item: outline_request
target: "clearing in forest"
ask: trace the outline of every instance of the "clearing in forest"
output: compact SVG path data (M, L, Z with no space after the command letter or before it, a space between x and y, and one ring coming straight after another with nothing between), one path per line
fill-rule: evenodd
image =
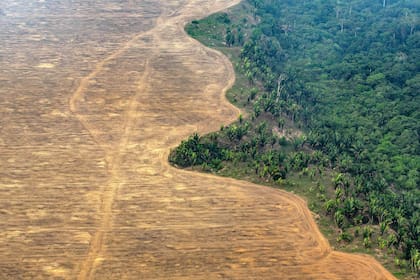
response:
M219 53L208 49L188 37L182 29L186 22L232 6L238 0L120 1L33 1L15 0L0 4L0 58L0 130L0 279L213 279L217 278L256 279L394 279L373 258L334 252L320 233L304 201L289 193L240 181L177 170L167 164L169 150L193 132L205 133L219 128L221 124L233 121L240 113L224 99L224 92L235 80L230 62Z

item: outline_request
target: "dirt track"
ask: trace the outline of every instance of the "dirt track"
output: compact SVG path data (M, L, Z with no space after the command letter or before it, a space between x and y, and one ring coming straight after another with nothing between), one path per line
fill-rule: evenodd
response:
M218 129L220 125L234 120L240 113L224 99L224 91L235 81L230 62L217 52L207 49L185 35L183 28L185 22L234 5L238 0L125 1L39 1L15 0L0 4L4 14L0 19L0 279L329 279L395 279L370 257L333 252L319 231L304 201L291 194L244 182L172 169L167 162L168 150L196 130L202 133Z

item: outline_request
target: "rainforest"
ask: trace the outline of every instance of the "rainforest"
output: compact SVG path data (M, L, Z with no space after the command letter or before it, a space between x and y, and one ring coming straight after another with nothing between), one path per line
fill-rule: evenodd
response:
M227 94L228 99L242 110L242 115L231 125L221 127L219 131L204 135L194 134L172 151L169 157L173 165L251 181L298 193L307 199L310 207L320 217L318 222L330 241L342 250L366 252L375 256L397 276L406 279L413 279L419 276L420 268L420 51L420 4L415 0L373 1L335 1L329 0L299 1L247 0L227 12L216 14L199 21L194 20L185 28L189 34L203 43L224 52L233 62L237 76L235 85Z

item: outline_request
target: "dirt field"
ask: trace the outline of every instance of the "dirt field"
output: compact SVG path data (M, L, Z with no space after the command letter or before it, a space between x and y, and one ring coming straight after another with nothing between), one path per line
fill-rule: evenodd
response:
M196 130L202 133L214 130L236 118L240 112L225 101L224 92L233 82L234 76L230 62L218 53L205 48L185 35L183 23L236 4L238 0L95 0L7 0L0 3L0 145L0 279L334 279L395 279L370 257L333 252L319 231L304 201L292 194L243 182L173 169L167 163L168 150Z

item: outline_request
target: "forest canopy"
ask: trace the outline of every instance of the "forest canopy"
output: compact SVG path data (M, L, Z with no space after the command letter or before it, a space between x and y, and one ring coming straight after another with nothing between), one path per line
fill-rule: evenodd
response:
M243 31L248 19L235 26L225 14L218 19L228 26L224 37L226 47L236 47L240 49L239 61L235 67L248 79L250 90L248 99L252 119L223 128L220 132L207 137L193 136L171 154L171 162L182 166L205 165L205 169L219 170L226 161L248 162L260 177L269 177L273 180L286 179L288 171L304 169L311 165L333 168L338 174L334 181L336 195L325 202L326 213L334 219L342 230L366 224L379 226L383 246L397 250L413 271L419 272L420 260L420 92L420 2L413 0L340 1L324 0L248 0L252 11L253 23L247 35ZM286 140L276 139L272 132L274 123L280 128L290 121L305 132L306 137L296 138L288 143L296 148L291 151ZM190 34L197 35L199 31L196 21L189 29ZM264 114L277 121L261 121Z

